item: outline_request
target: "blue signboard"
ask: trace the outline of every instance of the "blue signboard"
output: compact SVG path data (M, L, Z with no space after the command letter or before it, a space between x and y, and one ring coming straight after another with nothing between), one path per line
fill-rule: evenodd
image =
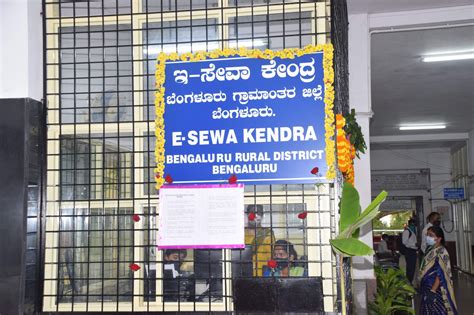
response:
M461 200L465 198L464 192L464 188L444 188L444 199L447 200L452 200L461 199Z
M239 182L250 184L314 183L315 179L324 180L327 169L325 146L325 120L323 52L315 52L291 59L266 59L239 57L209 59L191 62L187 61L166 61L164 92L165 110L164 114L165 130L165 174L171 175L175 183L213 183L226 182L230 176L236 175ZM320 169L316 176L310 172L315 166Z

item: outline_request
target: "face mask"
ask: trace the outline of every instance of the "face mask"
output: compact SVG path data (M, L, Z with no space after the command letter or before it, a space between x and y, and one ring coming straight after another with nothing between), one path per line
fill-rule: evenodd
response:
M437 220L433 222L433 225L436 226L440 226L441 223L440 220Z
M435 238L431 237L432 236L427 236L426 239L426 243L428 246L432 246L436 244L436 242Z
M181 262L175 262L173 263L176 271L180 271L180 268L182 264Z
M287 266L288 268L289 262L287 258L283 259L284 258L279 258L277 259L276 260L277 264L277 268L280 269L285 269Z

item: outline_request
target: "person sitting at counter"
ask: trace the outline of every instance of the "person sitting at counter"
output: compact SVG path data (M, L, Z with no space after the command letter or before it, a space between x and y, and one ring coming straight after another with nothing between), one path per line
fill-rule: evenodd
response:
M273 247L273 261L271 261L272 265L270 265L270 261L264 273L264 277L300 277L307 276L307 271L305 268L295 265L295 261L298 256L293 244L285 240L277 240ZM276 261L276 266L273 265Z
M166 301L192 300L194 297L194 282L192 277L183 272L181 268L183 261L187 256L187 251L183 249L168 249L164 251L163 260L163 300Z

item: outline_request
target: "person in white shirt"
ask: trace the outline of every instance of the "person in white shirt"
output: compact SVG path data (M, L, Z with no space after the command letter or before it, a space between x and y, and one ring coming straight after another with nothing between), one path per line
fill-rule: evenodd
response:
M420 248L424 255L425 253L426 255L427 247L426 241L427 233L428 229L432 226L434 225L439 226L440 224L440 214L437 212L431 212L427 217L428 222L425 226L422 231L421 240L421 244Z
M408 226L405 229L402 234L402 243L406 248L403 253L405 257L406 263L406 275L410 283L413 281L416 268L417 254L418 249L417 245L416 226L414 220L410 219L408 222Z
M388 239L388 235L386 234L382 234L380 242L378 246L378 251L376 251L380 254L391 253L391 252L388 248L388 242L387 244Z

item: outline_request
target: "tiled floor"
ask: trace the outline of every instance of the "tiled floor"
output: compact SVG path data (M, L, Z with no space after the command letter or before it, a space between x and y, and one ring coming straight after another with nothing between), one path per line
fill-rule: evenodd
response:
M458 272L454 272L453 277L455 294L458 307L458 311L459 315L474 315L474 277Z

